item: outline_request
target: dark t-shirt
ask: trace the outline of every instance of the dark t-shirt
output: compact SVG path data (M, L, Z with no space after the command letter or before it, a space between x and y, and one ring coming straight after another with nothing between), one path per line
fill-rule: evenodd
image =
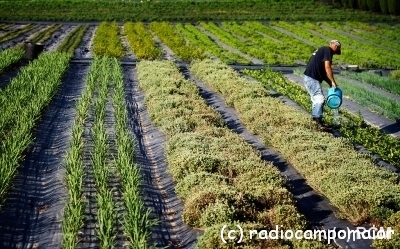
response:
M308 76L314 79L319 81L321 83L322 81L327 79L327 77L325 69L325 64L324 66L325 61L330 61L332 64L332 60L333 56L329 47L327 46L323 46L325 47L321 47L314 52L311 57L306 68L304 75Z

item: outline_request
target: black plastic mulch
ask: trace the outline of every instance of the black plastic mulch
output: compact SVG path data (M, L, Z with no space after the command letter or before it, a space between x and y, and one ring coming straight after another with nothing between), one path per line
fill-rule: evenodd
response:
M13 182L12 190L7 194L5 204L0 211L0 247L4 249L11 248L59 248L61 241L61 223L63 216L63 210L67 195L63 179L65 172L63 165L63 157L68 149L71 134L70 130L75 116L75 101L79 98L83 85L82 79L86 72L86 67L71 65L58 92L43 115L34 132L35 141L26 153L25 158L22 162L18 173Z
M137 141L136 152L136 161L141 168L143 179L143 194L145 201L145 206L152 211L151 216L159 220L159 224L152 228L151 242L158 248L194 248L197 237L203 232L194 229L183 223L182 218L183 203L178 197L175 192L175 184L171 176L168 172L166 159L164 155L166 138L151 122L145 104L144 94L139 90L135 67L123 66L124 70L126 90L126 100L127 104L130 128Z

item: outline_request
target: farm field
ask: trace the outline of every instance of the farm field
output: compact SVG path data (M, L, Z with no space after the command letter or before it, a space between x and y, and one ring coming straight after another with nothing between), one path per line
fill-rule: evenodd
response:
M400 242L400 187L399 183L400 163L400 67L400 24L381 22L370 24L358 21L319 21L247 20L182 22L156 21L142 17L147 21L101 22L23 22L13 21L0 23L0 105L2 112L0 123L0 248L237 248L236 240L224 244L220 237L223 225L232 230L239 225L247 232L251 229L273 229L278 226L285 230L330 229L337 227L381 227L394 229L394 236L388 240L379 239L351 240L337 238L335 243L316 239L249 239L247 233L241 244L242 248L346 248L395 248ZM344 93L344 103L340 110L340 125L331 133L321 131L310 119L311 102L302 84L302 72L312 52L333 39L338 39L343 43L342 55L333 57L335 76ZM43 44L45 50L34 60L26 60L24 46L26 41ZM332 110L325 109L328 123L334 123ZM357 65L362 73L346 69L350 65ZM74 1L58 1L60 9L66 6ZM23 2L15 1L15 6L23 7ZM57 20L55 15L47 20Z

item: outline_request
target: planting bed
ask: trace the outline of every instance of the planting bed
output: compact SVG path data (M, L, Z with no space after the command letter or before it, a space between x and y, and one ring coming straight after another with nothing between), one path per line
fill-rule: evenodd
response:
M309 99L302 86L301 71L292 66L304 63L317 44L323 45L318 24L305 23L306 27L314 32L315 36L302 35L294 23L276 22L266 23L246 21L242 23L228 22L171 23L165 22L134 23L130 22L74 23L57 23L13 25L1 24L0 43L0 107L5 110L0 125L0 162L8 167L1 168L0 195L0 248L236 248L232 241L225 246L219 238L221 226L240 224L247 228L270 229L282 224L286 229L339 229L385 225L400 230L396 221L400 211L399 163L400 157L399 123L395 121L399 96L397 90L386 92L395 81L362 79L344 72L338 78L346 97L341 109L343 126L332 134L320 131L309 119ZM287 240L244 240L245 248L333 248L321 242ZM337 245L350 248L367 248L372 244L380 249L399 242L397 234L392 241L367 240L347 241L339 238ZM45 52L37 59L28 62L24 57L22 43L28 39L45 44ZM368 39L366 55L355 58L360 61L372 59L371 45L376 31L371 30L352 47ZM395 56L392 61L376 60L374 66L384 69L399 59ZM356 152L353 142L372 152L375 157ZM388 41L380 53L384 55L394 48ZM328 29L326 36L334 32L346 37L347 32ZM332 113L327 109L327 120L331 123ZM269 67L284 74L265 70ZM19 34L12 31L29 28ZM357 50L349 47L349 55ZM362 118L353 116L360 111Z
M336 219L335 214L338 210L326 198L322 197L309 186L306 181L293 166L288 163L277 151L270 147L266 147L258 136L251 133L242 123L235 109L229 107L224 103L224 99L218 94L214 92L202 82L191 74L187 68L183 68L182 71L187 78L193 81L199 87L201 96L206 100L207 104L211 106L217 110L225 121L230 129L242 136L246 142L250 144L260 152L262 160L273 163L279 170L284 177L288 180L288 183L301 211L307 218L310 222L310 226L314 229L333 229L337 227L348 227L355 230L355 228L351 223L345 220ZM337 240L337 244L343 247L353 248L358 247L369 247L372 241L353 241ZM307 113L295 103L289 99L279 95L278 93L271 91L272 96L278 98L284 103L301 112Z
M0 244L2 248L56 248L60 246L62 237L61 228L62 213L67 195L64 188L64 179L65 171L62 158L69 145L70 132L74 114L74 105L83 88L83 78L87 71L86 67L72 65L67 72L64 80L57 94L43 115L37 127L34 132L35 142L26 153L24 161L21 165L17 176L14 180L12 190L8 193L6 203L1 207L0 224Z
M197 231L185 224L182 220L183 203L175 193L174 182L167 170L168 166L165 156L165 150L166 136L151 122L145 103L145 96L139 88L136 69L130 66L124 66L126 98L129 119L130 119L129 125L132 135L136 137L137 141L136 148L136 161L141 167L141 172L143 175L143 180L142 187L144 195L144 201L146 206L151 209L153 213L152 217L158 219L159 223L152 228L152 241L158 247L167 245L173 248L193 248L195 244L197 236L202 231Z

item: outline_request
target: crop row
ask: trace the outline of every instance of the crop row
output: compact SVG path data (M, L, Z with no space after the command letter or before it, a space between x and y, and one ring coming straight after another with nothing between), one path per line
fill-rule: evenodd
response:
M391 41L395 42L400 40L400 27L397 23L397 25L392 25L385 23L377 23L372 25L358 21L359 22L351 22L350 21L346 22L346 26L347 25L358 30L361 30L366 31L384 38L385 41Z
M192 82L185 80L176 65L168 61L158 61L154 62L142 61L137 66L139 83L146 96L146 105L152 120L167 136L166 152L169 170L177 184L176 193L184 201L183 218L184 222L191 226L205 229L205 235L198 240L197 248L227 248L219 238L219 232L223 224L231 226L235 224L242 224L244 228L252 228L256 229L265 228L270 229L280 224L286 229L305 229L307 220L297 211L292 194L285 187L285 181L276 168L260 159L258 153L238 135L229 130L215 110L207 106L204 101L199 95L199 90ZM247 248L255 248L284 245L298 248L302 247L307 248L323 244L316 241L252 240L244 239L243 244ZM230 241L229 247L235 246L234 242Z
M209 52L210 56L214 56L218 58L222 61L226 63L241 63L248 64L251 62L244 58L239 55L222 48L213 41L205 34L198 29L190 23L184 24L179 23L175 26L178 31L188 39L190 43L197 47L201 48L203 50Z
M69 201L65 209L63 224L63 248L74 248L77 243L78 233L84 222L83 212L85 207L84 200L84 175L83 150L87 145L84 136L85 125L91 105L94 111L95 118L90 132L93 140L93 149L90 159L90 166L93 170L96 188L97 210L97 224L96 235L100 241L100 248L113 248L117 230L117 226L122 225L124 229L124 235L129 239L131 248L147 248L149 229L155 222L149 218L149 211L145 209L140 190L141 179L138 166L133 162L134 154L134 141L129 132L127 125L127 113L124 101L124 84L122 71L116 58L103 57L94 59L86 80L86 88L77 106L77 117L73 129L71 146L65 161L67 170L66 182L69 193ZM110 95L112 100L114 113L114 119L116 153L111 155L110 148L111 139L107 133L105 119L106 105ZM124 213L122 217L118 217L117 204L114 200L113 193L109 186L110 182L109 177L117 175L121 183L121 189ZM115 89L112 94L110 89Z
M0 180L0 194L1 202L17 170L24 151L29 145L33 139L31 132L44 107L47 106L61 83L62 77L68 65L69 56L64 53L55 52L41 54L38 59L21 69L20 73L0 92L0 107L2 111L2 117L0 121L0 138L2 142L0 148L0 175L2 176Z
M94 62L90 69L86 82L85 88L75 107L77 115L74 123L72 127L72 138L69 149L64 160L66 170L65 181L66 187L68 190L68 200L66 203L64 210L64 215L62 223L62 230L63 234L62 247L64 249L75 249L78 242L77 237L79 231L83 225L84 216L83 213L85 208L84 199L84 188L83 184L84 180L84 176L83 153L85 145L84 137L85 123L87 119L91 102L96 86L94 79L94 75L98 73L100 69L95 66Z
M242 37L242 38L246 37L244 41L242 41L246 44L242 48L243 52L246 52L246 50L254 50L260 53L263 53L264 58L263 59L266 63L271 64L276 64L293 65L295 60L298 59L297 54L292 54L291 51L284 52L284 47L281 42L276 41L262 35L262 34L255 32L253 28L243 26L238 24L234 22L222 22L220 28L227 30L230 34L235 36L238 35ZM293 56L297 58L293 59Z
M222 22L220 27L214 23L208 22L209 23L201 22L198 24L214 35L223 42L245 53L260 59L269 64L279 64L292 65L299 62L303 63L307 62L311 53L320 46L328 45L329 39L339 39L345 45L342 55L334 60L350 64L356 64L360 66L379 67L398 66L398 60L397 55L392 55L393 51L375 47L365 42L359 42L346 35L327 29L322 29L320 25L329 25L325 22L317 24L309 22L296 22L294 25L287 22L273 22L269 24L263 24L259 22L252 22L246 21L241 24L234 22ZM312 42L314 45L305 44L305 42L297 39L273 28L274 26L282 28L294 33L302 38ZM305 33L304 28L310 30ZM362 53L359 48L363 48ZM313 29L316 33L312 34Z
M354 142L362 145L372 152L377 154L385 160L397 167L400 167L400 144L399 140L389 135L384 133L378 129L368 125L363 121L362 117L358 117L342 109L340 111L348 120L343 122L340 128L340 132L349 139ZM274 77L274 81L270 80L269 76L273 72L263 71L250 71L246 70L245 73L259 80L268 86L292 99L305 109L311 112L311 103L308 94L304 88L298 85L292 83L281 75L275 73ZM326 117L328 122L332 122L332 112L329 108L325 108Z
M113 57L120 58L124 56L123 46L119 37L119 25L115 22L109 23L111 22L102 22L97 29L95 35L94 40L93 51L96 56L109 56Z
M146 29L145 25L140 22L131 23L133 22L128 22L124 24L124 32L127 36L127 39L133 52L138 59L161 59L162 53L161 49L157 47L157 46L150 33Z
M304 33L304 28L310 30L314 30L318 31L322 35L328 36L333 39L337 39L341 41L343 45L343 48L347 47L347 49L343 51L342 55L347 55L343 58L346 62L349 57L359 54L364 59L359 64L360 66L369 67L398 67L400 57L395 53L391 51L386 51L373 45L358 41L345 35L339 33L309 22L307 22L302 24L303 31Z
M276 64L293 65L297 63L304 63L308 60L309 56L314 49L312 46L302 44L295 41L291 38L284 34L282 34L271 28L259 22L244 22L242 25L235 22L222 22L220 27L211 22L201 22L198 24L214 35L223 42L239 50L244 53L248 54L262 60L268 64ZM305 51L311 51L308 53Z
M116 207L113 201L113 193L109 188L109 181L111 166L111 159L113 155L110 152L110 146L108 142L108 136L105 125L106 106L108 91L108 85L111 80L111 74L108 70L109 68L104 59L98 63L100 63L99 68L100 72L96 74L95 80L97 84L96 99L93 106L94 112L94 120L91 129L91 133L93 144L93 151L91 155L91 164L96 188L97 212L97 225L96 235L99 239L100 243L100 248L113 248L116 235L114 229L117 222L117 212L113 211Z
M243 25L244 26L257 31L268 36L276 39L283 43L282 51L285 55L290 57L293 61L301 61L306 64L309 58L309 54L306 52L313 52L315 48L312 46L297 41L290 36L274 29L271 25L266 25L260 22L254 22L244 22Z
M247 43L241 40L237 37L226 31L222 29L212 22L205 22L201 21L203 22L199 22L199 25L207 31L212 33L214 35L221 41L230 46L235 48L244 53L246 53L269 64L277 64L279 60L274 56L270 53L266 51L262 51L257 48L249 47Z
M374 152L379 154L383 158L387 160L394 165L398 167L399 165L400 153L400 147L399 140L381 132L377 129L366 125L361 118L357 118L346 111L341 111L348 119L349 122L344 121L340 130L343 134L352 141L363 145ZM289 81L285 80L283 76L277 73L267 72L256 72L246 71L246 73L258 79L268 87L275 89L282 94L284 94L296 102L305 109L310 110L310 102L308 93L300 86L290 83ZM400 228L397 221L400 214L400 212L393 213L392 211L388 211L384 209L378 210L376 214L382 218L385 225L396 229L395 237L393 240L381 241L379 240L374 242L378 248L390 248L400 240L399 232ZM273 81L268 79L270 74L280 79ZM331 116L331 109L325 109L325 112Z
M357 22L358 23L352 22L344 22L346 23L338 22L324 22L324 26L326 26L337 29L345 31L358 37L360 37L375 44L383 45L386 47L390 48L389 51L400 51L399 45L400 37L396 40L398 31L400 33L400 29L396 30L393 26L383 25L381 29L376 28L372 25L366 25L365 23ZM381 37L386 35L390 37Z
M65 37L65 38L57 49L57 51L63 52L67 52L73 56L74 54L75 49L80 45L82 38L87 30L88 29L88 25L79 25L78 27Z
M363 106L367 108L373 112L377 113L393 121L397 121L400 117L400 101L393 99L374 91L365 88L364 86L355 84L349 82L345 79L339 78L338 81L342 90L345 91L347 96L351 99Z
M355 42L349 37L336 32L321 29L320 25L332 26L326 22L315 24L308 22L289 23L285 22L274 22L267 24L247 21L241 24L234 22L222 22L220 27L214 23L200 22L200 26L215 35L221 41L247 54L262 60L269 64L283 64L290 65L296 63L308 61L310 54L319 46L326 45L329 39L323 37L327 33L330 37L341 38L343 43L347 46L340 57L335 58L334 62L338 61L363 66L394 66L397 60L391 51L379 48L377 53L370 49L377 49L364 43L366 50L360 53L357 47L363 42ZM244 60L240 56L220 47L205 34L191 24L178 24L174 26L166 22L153 22L149 26L157 36L175 52L177 56L184 60L201 59L207 55L216 56L226 62ZM132 48L139 58L152 59L161 57L161 51L156 45L143 23L126 23L126 34ZM122 44L119 38L119 29L118 24L102 22L96 32L94 50L95 54L112 56L120 58L124 55ZM298 40L294 37L274 29L275 26L289 31L315 44L310 45ZM42 41L50 36L57 26L38 32L38 36L44 36ZM319 30L315 34L304 32L304 26L310 30ZM389 56L394 58L391 63ZM41 39L35 39L36 42Z
M143 249L148 248L148 241L150 237L150 228L158 222L150 217L150 210L144 207L143 197L140 191L141 183L141 177L139 167L134 161L135 146L135 142L128 129L128 118L125 100L123 73L118 61L114 58L109 60L113 74L112 78L114 82L114 87L113 102L115 122L116 136L117 156L115 162L116 169L118 170L120 179L122 184L122 189L123 201L125 206L126 212L123 217L123 223L125 234L129 239L132 248L136 248Z
M315 45L315 50L320 46L328 45L329 40L313 34L313 33L304 31L304 27L302 27L303 22L299 22L299 21L292 24L288 22L280 21L278 22L272 22L269 24L273 27L277 27L282 28L291 32L303 39L305 39L311 42ZM346 54L344 51L340 57L335 57L334 64L337 64L337 61L346 62L350 63L351 64L356 64L360 65L360 63L364 60L361 54L362 53L354 54L349 54L349 56L345 55L347 54L347 52L346 50ZM312 53L309 53L310 57ZM295 37L292 39L296 39ZM303 43L303 41L299 42Z
M0 73L2 73L4 69L17 62L23 57L24 53L25 52L21 49L7 49L5 50L0 52Z
M389 77L383 77L373 73L368 72L364 72L358 73L347 71L343 71L342 70L341 75L357 80L376 86L387 91L400 96L400 81L398 80L393 79Z
M8 28L12 26L14 24L2 23L0 25L0 30L3 31L8 31Z
M278 64L292 65L300 62L304 64L308 61L310 52L311 54L314 50L314 47L306 44L300 43L296 41L291 37L285 34L275 30L270 27L263 24L259 22L245 22L240 25L234 22L222 22L220 26L230 30L231 32L236 33L240 32L244 36L256 47L263 50L268 51L268 53L273 55L276 57L281 57L286 59ZM271 38L277 40L273 43ZM262 37L266 35L268 37Z
M185 61L189 61L193 59L200 59L205 57L204 52L201 48L189 45L182 35L176 30L174 26L169 23L165 22L152 22L149 26L152 31L157 35L162 42L166 44L169 48L173 50L180 59Z
M399 202L400 190L398 183L399 177L375 166L369 157L356 152L349 140L342 138L335 138L328 134L319 131L315 124L308 117L271 96L259 85L244 79L228 67L209 60L194 63L191 68L195 75L210 86L216 92L221 93L228 105L234 107L238 113L241 120L254 134L258 134L262 139L264 143L276 148L307 180L311 186L329 199L340 211L343 216L355 223L361 223L367 221L385 220L391 215L399 212L400 208ZM280 75L270 71L263 73L263 81L281 81Z
M37 43L43 43L49 39L53 33L59 29L62 25L60 24L53 24L53 25L34 34L28 41L28 42Z
M34 29L35 28L39 26L40 25L34 24L29 24L20 29L17 29L7 32L4 34L0 36L0 43L6 42L15 38L21 35L22 34Z
M271 23L271 25L283 28L297 35L314 43L317 47L321 46L328 45L329 38L324 38L321 36L326 35L333 39L338 39L342 41L343 47L343 51L341 55L337 57L335 57L334 63L337 64L335 61L339 61L343 63L351 64L355 64L360 66L371 67L371 66L380 67L393 66L391 61L384 58L380 58L377 54L382 53L379 48L361 50L358 48L366 45L359 45L362 43L356 43L349 38L343 35L340 35L322 28L310 22L296 22L292 24L280 21L282 22L275 22ZM317 34L312 34L311 30L317 31Z

